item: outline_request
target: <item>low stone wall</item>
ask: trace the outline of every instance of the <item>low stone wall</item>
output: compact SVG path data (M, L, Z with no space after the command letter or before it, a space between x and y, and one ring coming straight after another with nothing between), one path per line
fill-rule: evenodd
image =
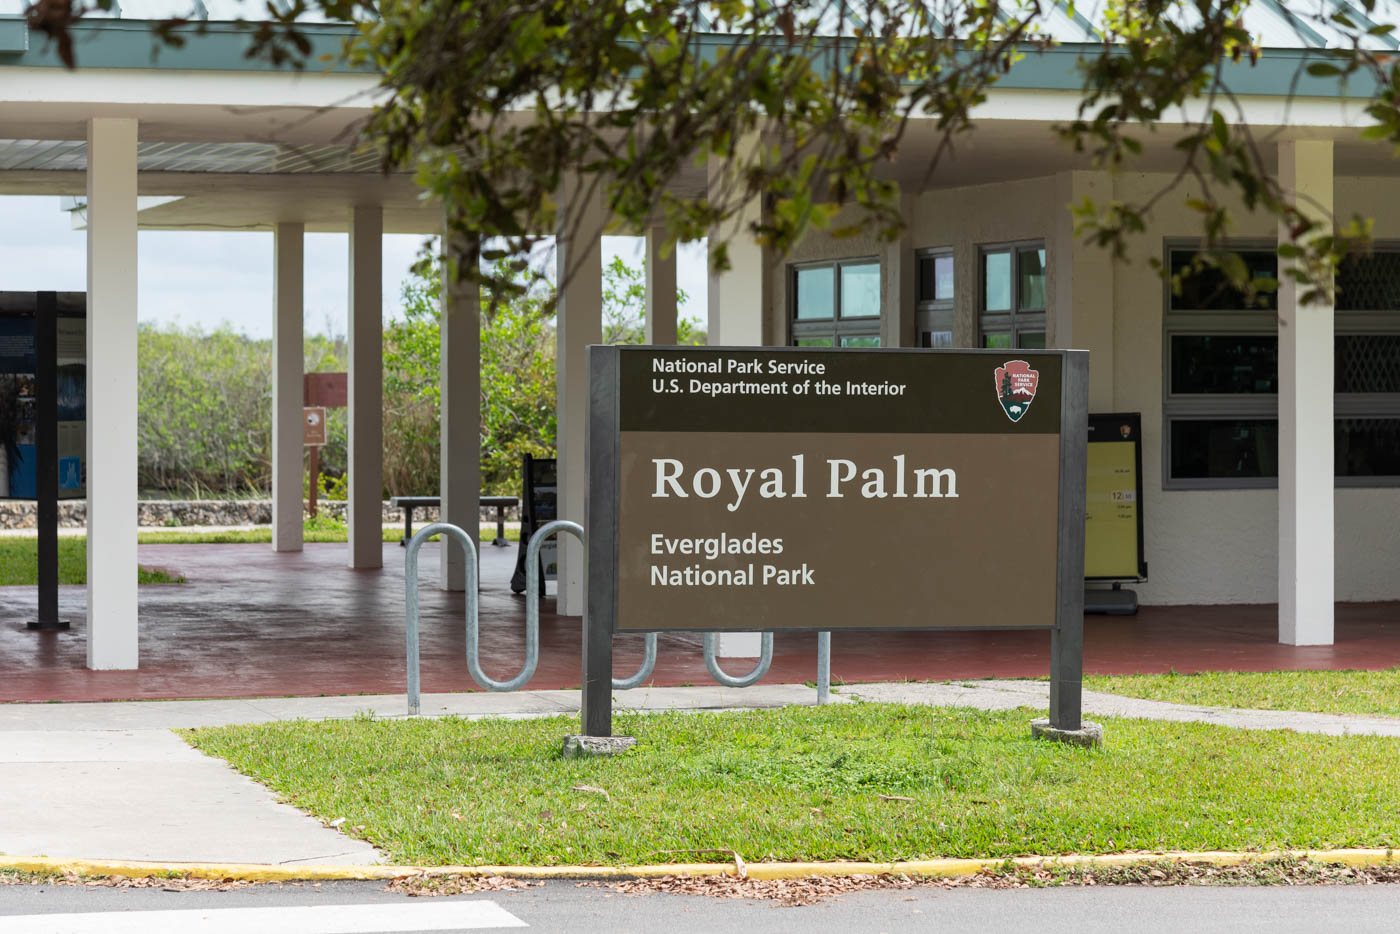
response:
M267 525L272 522L272 500L140 500L138 504L138 524L144 528L177 528L185 526L222 526ZM34 501L0 501L0 529L35 529L37 522L37 507ZM81 499L59 501L59 526L73 528L86 525L86 501ZM323 501L318 502L319 514L343 520L346 512L345 501ZM386 500L383 504L383 521L387 524L403 524L402 509L392 508ZM414 523L434 522L439 515L436 507L414 509ZM496 509L483 507L479 512L483 523L495 522ZM519 521L519 507L506 509L507 521Z

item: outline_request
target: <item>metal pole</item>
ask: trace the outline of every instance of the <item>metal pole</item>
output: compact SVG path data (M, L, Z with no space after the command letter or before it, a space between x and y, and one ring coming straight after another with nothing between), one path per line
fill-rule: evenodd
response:
M822 705L828 704L830 692L831 636L829 631L818 632L818 664L817 687L817 704Z
M1051 634L1049 720L1052 728L1076 732L1082 728L1083 615L1088 416L1088 353L1081 351L1064 352L1060 433L1061 461L1059 520L1058 600L1056 625Z
M58 449L57 298L55 292L37 292L36 296L35 333L36 368L35 377L35 436L38 555L37 619L26 624L32 630L67 630L70 624L58 617L58 498L59 464Z
M585 510L585 590L581 698L581 727L583 735L603 737L612 736L613 634L617 620L618 517L619 477L619 350L612 346L592 346L588 347L589 404L585 438L586 455Z

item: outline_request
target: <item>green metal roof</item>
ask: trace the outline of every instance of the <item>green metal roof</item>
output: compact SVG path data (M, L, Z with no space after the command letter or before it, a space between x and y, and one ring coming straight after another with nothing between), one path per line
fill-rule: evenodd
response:
M81 68L286 72L293 69L246 56L250 41L245 29L230 22L208 22L181 30L188 38L182 49L161 45L151 32L152 21L126 19L88 19L73 26L77 60ZM1307 76L1304 65L1324 57L1318 48L1268 48L1257 65L1227 64L1224 68L1228 86L1237 94L1335 98L1371 96L1374 86L1370 79L1358 78L1347 88L1334 79ZM999 81L997 87L1027 90L1078 91L1083 87L1078 65L1083 56L1100 54L1103 45L1093 42L1065 42L1043 51L1032 50ZM30 34L24 47L22 20L0 17L0 66L62 67L53 44L39 34ZM300 28L313 44L307 70L355 73L341 58L344 42L354 34L354 27L342 24L303 24ZM717 34L701 37L702 48L713 53L734 40Z

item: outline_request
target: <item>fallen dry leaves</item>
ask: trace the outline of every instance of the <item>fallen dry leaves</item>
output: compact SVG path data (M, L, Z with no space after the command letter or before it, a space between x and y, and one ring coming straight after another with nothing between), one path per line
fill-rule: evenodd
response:
M233 879L211 879L180 877L144 877L98 876L67 872L60 874L38 873L0 873L0 885L54 885L124 888L156 889L170 891L227 891L264 883Z
M784 906L810 905L855 891L922 887L1008 889L1076 885L1086 886L1115 885L1172 886L1185 885L1335 885L1400 883L1400 865L1359 868L1289 858L1225 867L1194 863L1147 862L1133 866L1083 870L1051 866L1033 869L1008 868L949 878L915 877L899 874L836 877L812 876L797 879L767 880L729 876L691 877L672 876L616 882L585 882L578 885L607 888L626 895L661 893L775 901Z
M730 876L685 877L672 876L616 882L582 882L579 886L605 887L626 895L661 893L703 896L717 898L772 900L791 907L816 904L833 897L855 891L871 889L910 889L919 883L907 876L899 875L875 876L814 876L792 879L767 880Z
M394 880L388 886L388 891L411 896L445 896L483 892L511 892L542 886L544 882L509 878L498 876L470 876L458 874L444 875L433 875L425 873Z

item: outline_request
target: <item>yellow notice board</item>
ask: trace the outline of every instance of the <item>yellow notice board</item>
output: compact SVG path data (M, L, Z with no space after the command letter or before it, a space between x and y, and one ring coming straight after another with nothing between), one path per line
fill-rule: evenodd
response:
M1085 579L1146 579L1146 566L1142 550L1140 415L1135 413L1090 416L1087 472Z

